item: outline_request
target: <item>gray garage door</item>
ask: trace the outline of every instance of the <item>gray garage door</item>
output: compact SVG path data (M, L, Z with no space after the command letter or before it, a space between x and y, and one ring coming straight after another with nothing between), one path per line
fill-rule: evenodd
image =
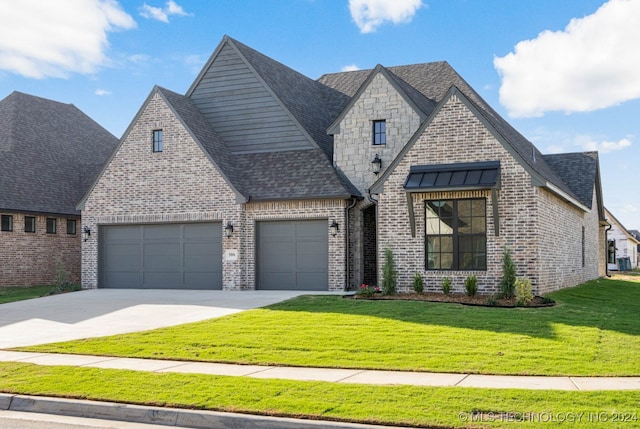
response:
M259 222L257 226L257 288L264 290L328 290L328 225L326 220L318 221L289 221Z
M100 255L99 268L100 276L99 287L108 288L222 289L222 230L221 223L195 223L191 224L179 224L104 226L100 228Z

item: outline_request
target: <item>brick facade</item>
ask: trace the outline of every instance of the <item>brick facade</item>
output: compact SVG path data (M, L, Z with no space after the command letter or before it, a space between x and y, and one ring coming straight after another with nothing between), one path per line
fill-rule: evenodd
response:
M379 195L378 220L378 260L383 261L385 248L392 249L399 273L398 282L400 290L410 290L414 273L418 272L425 278L425 290L439 291L441 279L446 276L453 278L453 291L464 292L464 279L471 274L478 276L478 286L481 293L497 293L502 272L501 261L503 248L509 248L517 268L517 276L531 278L535 292L541 293L581 283L599 275L599 252L600 241L597 209L585 212L561 200L543 189L532 185L530 175L514 157L456 96L452 96L388 177L384 185L384 191ZM424 201L430 199L457 199L462 198L485 198L486 204L487 271L443 271L425 270L425 224ZM411 236L407 200L403 185L411 166L488 161L501 160L501 188L498 192L499 236L494 233L492 198L489 190L461 192L439 192L412 194L416 227L416 237ZM582 266L580 233L583 225L587 231L585 239L585 267ZM378 266L379 277L383 269Z
M2 212L0 214L12 216L13 231L0 231L0 287L7 286L23 286L46 285L54 284L58 266L68 272L70 281L76 284L80 282L80 257L81 237L80 218L75 216L63 217L59 215L47 215L39 214ZM25 232L24 216L35 217L36 227L34 233ZM46 219L56 219L56 233L46 233ZM67 234L67 219L76 221L76 234Z
M223 228L230 221L235 228L232 237L223 239L223 253L229 250L237 251L237 260L223 259L223 289L228 290L255 290L255 222L267 220L288 220L327 219L327 228L329 251L329 290L343 290L345 283L345 235L344 230L345 200L288 201L237 203L235 193L157 92L141 113L85 202L83 210L83 225L92 229L91 237L82 247L82 288L96 288L98 284L98 256L99 226L118 224L137 224L183 222L222 221ZM164 139L163 151L157 154L152 151L152 131L162 128ZM335 237L329 235L329 225L334 219L343 226Z

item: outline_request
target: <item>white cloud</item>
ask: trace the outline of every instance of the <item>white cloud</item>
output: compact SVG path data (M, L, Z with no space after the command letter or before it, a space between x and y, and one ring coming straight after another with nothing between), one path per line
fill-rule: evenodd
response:
M358 65L353 64L349 65L347 65L343 67L342 67L341 71L343 72L356 71L361 69L357 66Z
M174 15L181 16L185 16L190 15L184 11L184 9L172 0L168 0L163 8L151 6L145 3L143 5L140 11L140 15L148 19L152 19L166 23L169 23L169 16Z
M624 138L618 141L608 141L604 140L598 141L587 136L578 136L575 141L575 145L581 148L586 151L597 151L602 154L605 153L624 149L631 146L632 142L628 139Z
M0 69L31 78L58 77L66 77L71 73L91 74L96 72L98 68L110 63L104 52L108 47L107 33L115 30L135 28L136 22L113 0L61 0L55 1L21 0L0 2Z
M100 96L104 96L111 95L111 92L107 90L101 89L97 89L95 92L96 95Z
M389 21L395 24L410 22L413 17L419 8L423 6L422 0L349 0L349 7L352 18L360 29L361 33L368 33L375 32L377 28L385 22Z
M527 117L540 116L548 111L583 112L605 108L640 97L640 50L637 45L640 40L640 0L610 0L591 15L570 22L563 31L543 31L536 39L521 41L515 47L515 52L494 59L494 65L501 76L500 100L512 117Z

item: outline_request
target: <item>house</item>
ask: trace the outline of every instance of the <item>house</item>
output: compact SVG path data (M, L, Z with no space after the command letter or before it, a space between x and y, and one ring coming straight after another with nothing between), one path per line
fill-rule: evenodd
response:
M627 230L621 223L609 210L605 208L605 214L608 221L612 227L607 231L607 257L608 269L611 271L626 271L638 268L638 249L640 245L640 240L632 232Z
M636 260L636 266L640 268L640 231L636 230L628 230L631 234L639 243L636 248L637 257Z
M81 244L80 211L75 207L118 142L116 138L74 106L14 91L0 102L0 286L25 286L54 283L57 269L68 271L71 281L78 283L80 279L80 254Z
M385 248L393 250L401 289L409 288L415 272L423 274L427 289L437 289L441 278L449 275L459 290L465 277L476 273L481 293L495 292L501 273L501 256L505 247L511 251L520 275L531 279L538 293L578 284L605 273L604 217L597 152L543 155L503 119L445 62L441 62L328 74L313 80L229 37L225 36L184 96L155 86L124 134L116 150L80 204L83 225L92 235L83 245L83 288L161 288L342 290L379 282Z

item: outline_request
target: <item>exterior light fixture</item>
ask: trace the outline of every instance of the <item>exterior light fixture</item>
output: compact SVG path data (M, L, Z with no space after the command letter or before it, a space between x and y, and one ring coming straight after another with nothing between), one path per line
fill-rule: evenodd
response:
M376 154L375 157L371 163L372 165L372 171L375 175L379 174L381 170L382 160L380 159L378 154Z
M82 233L82 238L83 242L85 242L90 238L91 232L90 228L86 226L84 226Z
M232 226L231 222L228 222L224 229L225 235L228 239L229 238L232 236L233 232L233 224Z
M333 220L332 224L330 226L330 231L331 235L335 237L337 234L339 230L339 224L335 221L337 220Z

